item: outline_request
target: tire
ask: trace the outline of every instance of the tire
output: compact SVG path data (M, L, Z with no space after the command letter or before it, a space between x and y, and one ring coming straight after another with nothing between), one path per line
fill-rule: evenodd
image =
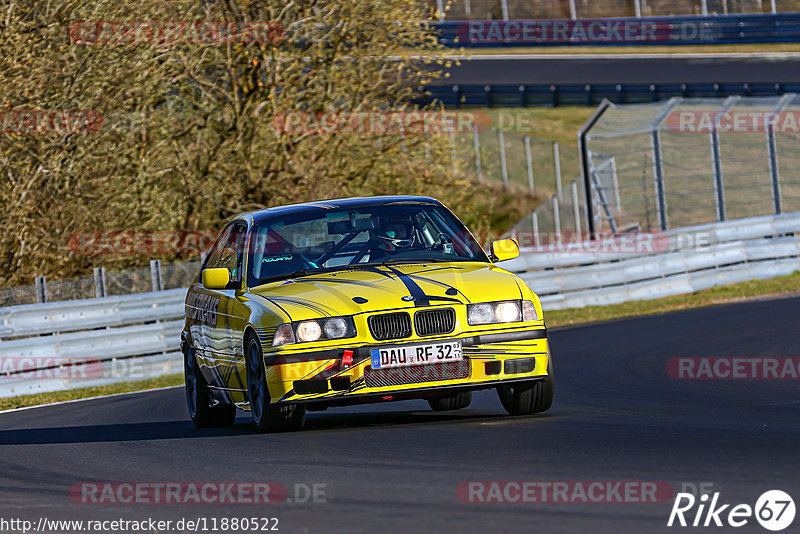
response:
M266 381L266 374L263 359L261 345L257 337L250 335L246 341L247 380L248 396L253 419L260 432L279 432L298 431L302 429L305 421L305 406L301 404L283 404L277 405L272 403Z
M465 408L469 406L472 400L472 391L464 391L455 393L446 396L428 399L427 402L434 411L456 410Z
M219 402L210 395L207 383L200 370L194 355L194 350L190 342L186 340L184 348L185 389L189 414L196 428L221 427L231 426L234 422L236 415L236 406Z
M509 415L528 415L547 411L553 404L555 388L555 381L552 361L552 357L548 355L547 377L544 379L521 382L497 387L498 395L503 406Z

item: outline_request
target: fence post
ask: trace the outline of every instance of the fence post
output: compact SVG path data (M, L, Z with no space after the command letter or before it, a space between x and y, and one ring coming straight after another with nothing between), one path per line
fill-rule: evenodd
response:
M570 13L571 19L573 20L577 19L575 0L571 0L569 1Z
M102 298L107 296L106 274L104 267L95 267L93 271L94 271L94 278L96 298Z
M501 168L503 184L504 188L508 189L509 185L508 178L508 171L507 167L505 147L504 140L504 133L502 129L498 129L498 141L500 150L501 164Z
M527 171L528 181L530 192L533 193L534 191L534 184L532 164L532 158L530 142L530 137L527 135L524 136L525 150Z
M776 141L773 123L769 123L767 127L767 144L769 161L769 165L772 187L772 194L775 214L781 214L782 212L779 169L778 165Z
M473 123L473 140L475 155L475 161L477 173L478 181L482 183L483 178L481 162L480 145L478 129L477 123Z
M641 18L642 15L640 3L640 0L634 0L635 14L636 18Z
M772 14L776 14L777 13L776 4L776 0L771 0L771 10Z
M163 288L162 279L161 264L161 260L150 260L150 267L152 283L152 289L155 293L155 291L161 291Z
M444 20L444 9L443 0L437 0L437 6L438 18L440 22Z
M651 123L651 144L653 160L657 212L659 219L659 229L665 232L668 228L668 220L663 168L661 144L659 127L661 123L681 101L682 97L673 97L668 102L654 119Z
M504 22L509 20L509 13L507 0L501 0L501 4L503 17Z
M576 235L579 236L581 231L580 218L580 213L578 196L577 181L571 182L571 187L573 206L573 210L575 221Z
M470 0L465 0L465 13L468 19L471 18L471 4Z
M562 193L561 176L560 160L559 149L559 145L557 141L553 141L553 145L554 165L556 182L557 194L560 197Z
M774 126L775 121L769 121L767 128L767 145L774 209L775 214L782 214L782 206L780 186L780 180L778 159L776 141ZM776 105L772 110L773 114L777 117L789 103L793 101L797 95L794 93L786 93L781 97Z
M659 227L662 232L668 230L667 208L665 194L662 155L661 149L660 134L657 126L651 130L651 144L653 156L653 161L655 185L656 204L659 221Z
M39 303L44 303L48 301L48 298L46 284L46 278L43 276L36 276L35 279L35 283L36 301Z
M560 237L561 229L558 198L557 194L552 197L553 212L554 218L554 226L556 235Z
M707 17L708 13L707 0L702 0L701 4L702 8L702 15Z
M711 139L711 161L714 171L714 195L717 206L717 220L721 222L725 220L725 191L722 186L722 162L719 149L719 133L713 125L709 136Z
M726 220L726 212L724 190L723 176L721 162L721 154L719 142L719 133L717 129L716 124L712 124L710 136L712 163L714 178L714 185L717 220L721 222ZM720 112L726 113L733 108L740 98L739 96L732 96L725 101Z
M531 211L532 232L533 230L532 242L534 246L539 246L540 243L539 240L538 214L536 210Z

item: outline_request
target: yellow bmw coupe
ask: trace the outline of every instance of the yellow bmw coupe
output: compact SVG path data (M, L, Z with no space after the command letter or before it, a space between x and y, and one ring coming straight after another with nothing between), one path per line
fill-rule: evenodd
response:
M277 207L240 215L223 229L189 289L185 302L186 320L180 341L185 363L185 388L191 419L199 427L231 425L238 407L250 411L259 431L301 430L306 412L336 406L425 398L433 410L456 410L470 405L473 390L496 388L505 411L514 415L538 413L551 407L554 395L554 377L548 337L538 296L517 276L495 264L519 255L517 241L509 239L494 241L488 256L462 222L440 202L429 197L395 196L333 200Z

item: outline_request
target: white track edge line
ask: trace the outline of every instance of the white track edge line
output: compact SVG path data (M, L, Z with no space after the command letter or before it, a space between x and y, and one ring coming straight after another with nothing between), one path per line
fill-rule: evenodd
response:
M107 398L118 397L136 394L185 387L182 385L177 385L173 386L168 386L125 392L81 398L36 405L0 410L0 414L16 412L38 408L68 404L92 400Z

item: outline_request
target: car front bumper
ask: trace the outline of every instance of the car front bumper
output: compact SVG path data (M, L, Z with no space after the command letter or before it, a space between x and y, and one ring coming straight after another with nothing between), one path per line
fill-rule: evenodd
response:
M284 352L266 354L264 359L272 402L289 403L312 403L324 406L331 406L427 397L444 394L452 390L481 389L512 381L529 380L546 377L550 351L547 331L543 326L534 328L529 327L476 332L376 344L358 344L317 350ZM461 340L463 360L389 369L372 369L370 351L374 348L408 346L456 340ZM349 366L344 363L349 357L352 362Z

